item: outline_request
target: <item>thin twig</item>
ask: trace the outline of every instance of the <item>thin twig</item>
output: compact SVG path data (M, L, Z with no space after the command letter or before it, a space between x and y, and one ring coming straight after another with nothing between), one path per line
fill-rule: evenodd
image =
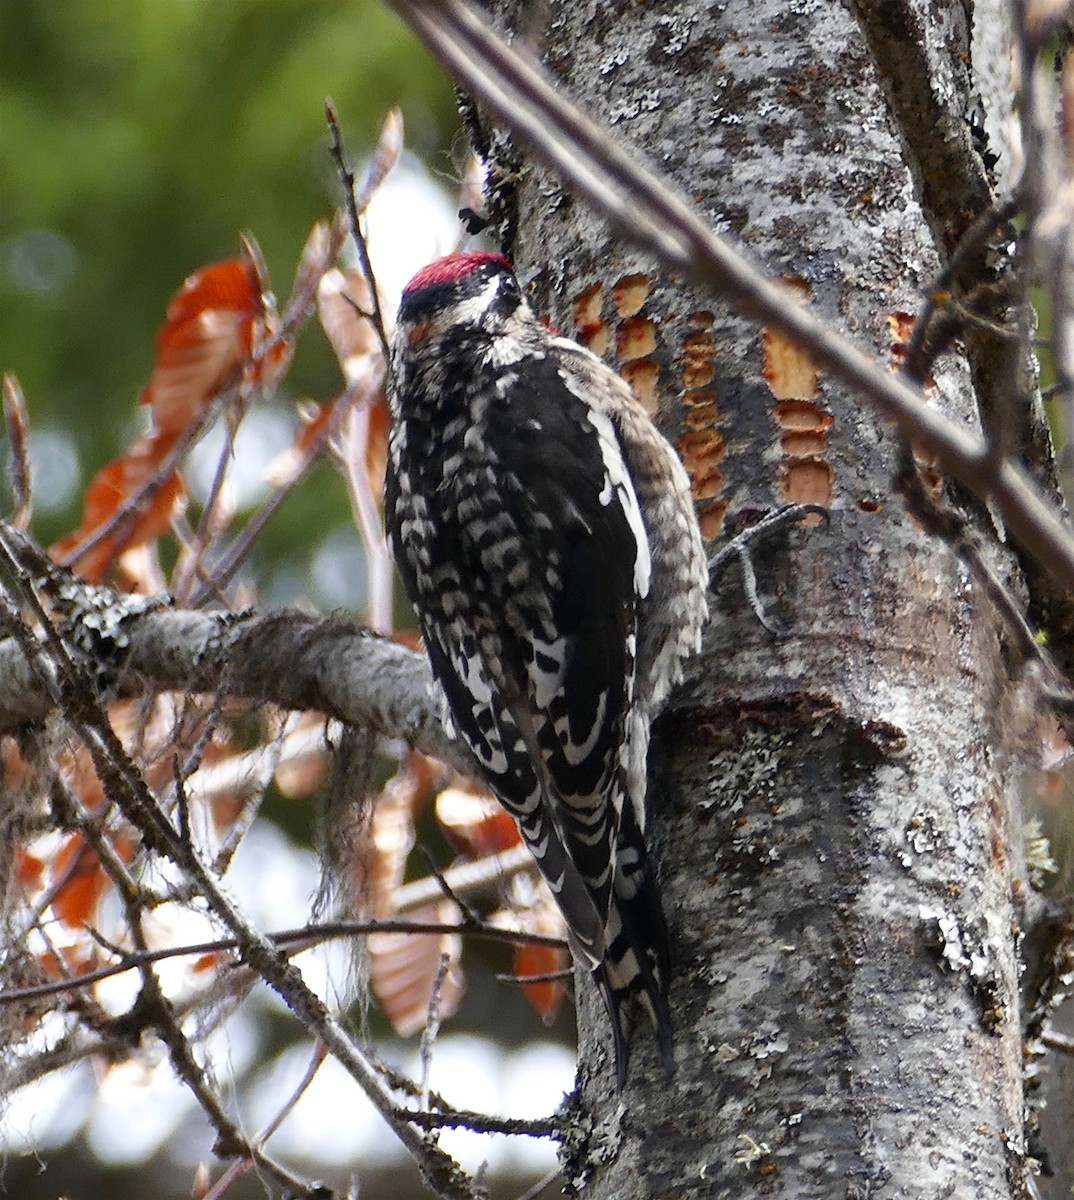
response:
M708 564L710 587L720 577L733 557L738 559L743 577L743 590L757 620L769 633L778 636L782 631L768 619L758 593L758 586L751 553L752 545L787 525L801 521L810 516L818 516L827 521L830 515L826 508L812 504L795 504L784 506L766 515L721 546L710 558Z
M234 932L244 962L256 969L281 996L299 1019L322 1040L344 1068L356 1081L411 1154L429 1187L440 1190L447 1200L475 1200L476 1192L452 1157L397 1118L397 1106L391 1092L386 1088L374 1066L323 1002L306 984L297 969L278 953L270 940L247 921L198 860L193 859L185 865L201 885L211 906Z
M235 441L240 423L245 413L243 406L236 421L225 420L225 437L197 528L190 543L185 548L186 563L183 570L178 573L170 589L177 603L182 604L186 601L202 564L203 558L212 539L227 475L234 461Z
M477 1192L455 1161L413 1127L396 1119L397 1101L363 1051L284 954L246 918L205 865L192 845L185 841L167 819L93 696L93 689L55 631L10 544L11 533L0 525L0 545L11 561L25 599L44 629L44 645L25 648L32 665L40 662L46 653L55 672L63 681L65 711L72 729L84 741L106 793L140 833L146 846L172 862L198 888L208 906L233 934L243 962L259 973L309 1029L324 1042L398 1136L418 1166L427 1184L451 1200L475 1200ZM143 978L155 977L147 966L142 966ZM43 666L37 670L43 681L48 673Z
M300 463L284 483L276 487L246 522L241 532L211 568L211 582L207 581L191 598L191 605L196 608L205 603L216 589L226 588L256 543L262 532L306 474L346 419L352 408L361 400L368 401L371 389L379 387L379 380L351 383L336 402L328 423L304 449Z
M931 495L926 488L909 447L904 447L902 465L897 482L911 512L930 533L941 538L964 562L981 585L1023 659L1041 665L1043 677L1039 684L1042 693L1049 696L1052 707L1069 709L1074 697L1063 683L1063 677L1025 617L1024 607L1001 580L986 559L970 528L968 519L948 504Z
M222 406L239 393L237 385L220 393L200 411L193 421L182 431L175 443L147 479L126 497L107 519L93 529L66 554L57 559L57 566L72 568L103 540L114 535L121 543L134 524L150 505L157 494L165 485L178 467L180 461L194 442L203 434Z
M530 984L556 982L573 977L574 971L570 968L564 968L556 971L537 974L529 974L521 975L510 973L497 973L494 978L500 982L524 985Z
M533 856L523 843L491 857L457 864L443 873L443 878L449 886L452 894L457 900L487 891L490 887L501 886L516 873L536 870ZM394 896L397 913L403 913L423 907L443 896L443 886L438 879L424 879L403 885Z
M327 1049L322 1043L317 1042L305 1073L287 1101L279 1111L259 1133L254 1141L260 1146L273 1135L294 1108L310 1086L327 1057Z
M238 1126L226 1112L217 1093L210 1085L205 1071L199 1064L174 1008L165 995L159 979L149 963L143 960L138 966L142 986L136 1005L142 1027L153 1027L167 1048L171 1064L176 1076L192 1093L216 1133L215 1152L221 1156L249 1159L295 1196L314 1196L313 1187L251 1144L242 1135ZM126 921L137 954L148 952L143 926L144 906L139 892L120 888ZM112 859L102 855L101 862L107 871L112 865Z
M375 276L372 269L366 240L361 228L360 217L355 194L355 177L347 165L337 113L331 101L325 100L325 113L330 132L330 151L343 187L346 208L362 271L369 285L373 312L368 315L380 341L385 361L390 359L390 344L387 334Z
M463 899L458 895L440 867L431 851L423 844L417 847L429 870L430 875L437 883L444 897L455 905L463 915L463 919L467 922L480 924L480 919L476 911Z
M555 1116L543 1119L535 1118L502 1118L467 1110L451 1109L444 1111L436 1111L400 1109L396 1112L399 1119L423 1129L433 1129L463 1127L475 1132L539 1138L558 1138L561 1133L561 1124Z
M51 801L56 813L68 828L76 830L83 836L107 872L120 895L129 903L140 897L145 901L148 892L134 878L117 852L113 843L103 829L106 813L90 814L58 773L51 776L49 792ZM55 898L56 890L50 887L51 898Z
M442 1022L441 1008L440 1004L444 982L451 964L451 956L443 951L439 957L437 969L430 990L425 1022L419 1044L419 1101L423 1109L429 1107L429 1082L432 1065L433 1050Z
M264 935L275 947L289 955L299 953L331 939L385 933L436 935L462 935L512 945L537 945L564 950L568 944L562 938L503 928L485 923L419 921L389 919L358 921L336 921L275 932ZM123 952L122 962L93 970L65 980L55 981L0 992L0 1005L68 992L76 989L89 987L103 980L154 963L174 958L229 952L241 948L238 937L223 937L177 946Z
M276 736L256 751L237 757L257 759L259 780L255 787L249 779L244 780L239 791L247 790L247 795L238 811L230 817L227 830L213 860L212 869L218 876L225 874L233 858L261 807L267 786L283 762L295 762L299 755L285 756L285 749L294 731L288 732L300 719L296 713L286 715ZM318 733L316 742L318 758L327 752L323 733ZM198 790L204 794L206 790L203 778ZM229 760L220 766L232 767L233 763Z
M531 1187L517 1197L516 1200L536 1200L547 1187L563 1174L562 1168L558 1166L551 1170Z
M54 762L41 762L41 755L37 754L33 765L47 781L47 787L50 803L55 813L71 827L85 834L86 830L69 815L75 811L76 803L67 782L56 772ZM24 927L14 940L20 940L39 924L45 913L70 882L80 865L80 856L73 856L67 864L50 882L47 888L36 898L26 914L27 919ZM102 812L86 819L84 826L95 829L107 819L107 814Z

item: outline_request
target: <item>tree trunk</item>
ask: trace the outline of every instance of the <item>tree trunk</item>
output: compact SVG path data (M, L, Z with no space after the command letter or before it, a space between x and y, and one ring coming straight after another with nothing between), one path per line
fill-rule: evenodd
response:
M721 577L702 656L657 730L652 753L653 845L675 944L676 1077L666 1081L647 1033L639 1031L620 1109L603 1018L587 988L580 1009L581 1090L567 1176L591 1198L786 1196L1008 1197L1025 1195L1017 940L1024 891L1016 785L1030 712L1007 685L1002 628L977 583L947 546L919 529L896 490L900 439L793 347L667 278L540 170L527 165L520 184L516 264L553 322L617 363L682 453L712 545L785 501L809 501L829 509L829 522L775 536L755 552L761 600L782 633L769 634L750 608L737 567ZM716 229L733 234L820 313L894 366L920 302L957 239L1006 178L1000 8L943 0L725 4L549 1L535 29L532 6L504 4L497 15L534 43L569 93L694 197ZM1021 359L981 337L936 364L929 395L948 417L977 428L1001 381L1023 383ZM1018 429L1023 446L1041 437L1027 410ZM983 538L996 542L987 514L976 512Z

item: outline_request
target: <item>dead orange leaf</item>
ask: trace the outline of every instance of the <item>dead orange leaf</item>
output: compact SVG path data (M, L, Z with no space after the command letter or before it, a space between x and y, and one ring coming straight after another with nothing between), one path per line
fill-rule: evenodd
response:
M114 530L83 551L79 548L102 526L115 517L119 510L153 479L177 441L178 434L152 430L136 440L124 456L109 463L94 476L85 493L82 519L79 528L49 546L49 553L57 561L70 563L84 579L95 583L100 582L111 565L120 554L158 537L168 529L175 514L185 500L185 487L177 469L167 475L159 487L133 508L130 515L118 521Z
M520 977L551 975L563 970L569 965L566 952L556 947L540 945L519 945L514 949L514 973ZM557 1014L566 992L566 982L562 977L531 982L522 982L520 986L524 996L546 1024L551 1023Z
M91 920L97 903L109 884L109 879L102 869L96 854L79 833L70 833L65 839L53 861L52 868L54 877L63 881L52 901L53 911L60 922L72 929L80 929Z
M489 856L518 844L520 837L516 823L503 807L486 793L478 793L458 787L443 789L436 799L436 814L452 844L462 853L475 858Z
M16 846L14 859L15 875L16 882L24 891L31 892L39 888L43 880L45 863L42 858L21 846Z
M186 492L177 470L165 471L165 463L181 438L220 390L240 380L249 384L268 384L280 373L291 356L291 340L279 336L280 323L260 265L260 254L253 241L246 241L243 256L211 264L190 275L168 304L165 322L158 333L153 373L140 398L152 411L153 429L136 439L126 453L100 470L87 488L80 528L53 544L49 552L58 560L75 565L83 577L98 583L118 554L153 540L167 530ZM81 545L135 497L141 497L129 516L118 522L116 529L82 552ZM147 487L158 477L155 488Z
M249 256L209 264L190 276L168 304L166 321L159 332L153 373L140 402L151 407L156 428L179 435L221 388L237 381L243 368L249 369L251 382L264 383L275 377L290 355L290 344L278 341L256 367L249 361L264 351L279 331L279 321L256 262Z

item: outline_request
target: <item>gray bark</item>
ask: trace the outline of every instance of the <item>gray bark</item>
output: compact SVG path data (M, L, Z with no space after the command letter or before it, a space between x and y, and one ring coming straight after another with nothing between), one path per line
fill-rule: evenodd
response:
M59 608L66 619L70 651L83 651L83 665L93 670L112 694L128 696L168 689L210 693L225 690L229 695L274 703L294 710L315 709L353 725L402 740L465 771L475 766L465 746L446 737L431 695L431 678L426 657L347 620L315 617L295 610L239 614L180 610L73 584ZM16 733L26 725L44 720L55 704L56 683L50 676L47 687L26 659L15 638L0 639L0 675L5 681L0 703L0 733Z
M1009 684L1001 626L953 552L918 529L894 489L899 440L831 380L782 373L761 330L662 276L537 168L525 169L515 261L554 324L608 355L652 405L690 470L706 533L715 540L756 511L803 499L829 507L830 524L777 538L757 553L764 601L787 633L773 638L756 622L734 571L722 580L704 651L653 741L653 842L675 943L676 1077L666 1081L645 1032L637 1034L629 1082L618 1105L600 1009L586 994L580 1011L581 1088L567 1174L587 1197L777 1196L1007 1197L1025 1195L1017 943L1025 891L1016 789L1031 707ZM892 355L893 330L915 311L954 242L993 194L985 148L1008 176L995 63L976 63L977 48L1003 41L995 4L973 18L963 3L759 2L744 5L549 2L536 26L529 5L504 5L499 16L534 42L567 92L693 196L716 228L741 240L825 316L883 359ZM932 401L950 418L977 428L998 368L1024 385L1025 362L982 342L936 366ZM1026 413L1018 432L1022 446L1040 445L1040 430Z

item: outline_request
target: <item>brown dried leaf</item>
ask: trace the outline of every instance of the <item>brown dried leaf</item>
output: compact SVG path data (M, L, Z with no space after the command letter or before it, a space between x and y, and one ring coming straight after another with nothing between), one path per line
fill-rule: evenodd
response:
M11 482L16 507L10 521L18 528L25 530L29 524L32 507L32 482L28 443L29 419L23 394L17 379L13 374L5 374L3 378L3 403L7 433L11 449Z
M420 790L424 790L416 774L408 765L384 791L376 803L370 831L371 850L368 862L362 863L369 915L376 917L385 917L394 914L394 893L403 880L407 858L414 844L414 808Z
M402 111L394 105L386 113L377 143L372 155L361 187L355 194L356 207L359 214L365 211L373 195L397 164L404 148L404 124Z
M442 980L438 1001L438 1011L441 1018L448 1018L456 1012L466 985L460 967L462 940L458 934L375 933L368 937L368 946L371 986L385 1013L400 1036L407 1037L419 1032L426 1024L433 988L440 971L442 955L448 955L448 966ZM410 920L426 922L456 923L461 919L458 907L446 898L409 913Z
M292 292L294 296L314 296L323 274L331 268L335 252L335 240L332 228L328 221L318 220L312 227L302 250L296 270Z
M308 798L323 785L327 772L326 759L309 757L282 764L276 773L275 781L280 792L287 799L294 800Z
M352 271L344 272L334 268L323 274L317 289L318 317L348 383L353 383L365 376L369 369L374 354L379 352L379 344L372 323L364 314L372 312L371 293L367 282L360 272Z

